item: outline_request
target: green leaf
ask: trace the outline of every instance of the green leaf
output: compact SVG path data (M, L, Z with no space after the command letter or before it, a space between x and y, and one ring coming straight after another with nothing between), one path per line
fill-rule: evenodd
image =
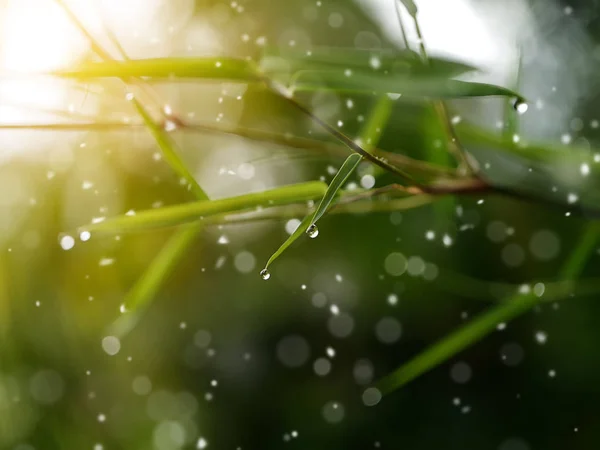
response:
M459 352L474 344L495 330L499 323L506 322L524 314L540 302L540 298L532 294L515 294L489 310L425 350L379 382L378 386L385 394L401 387L419 376L451 358ZM593 253L600 236L600 225L592 223L587 226L582 238L563 266L561 273L564 280L572 280L580 275L586 262ZM568 295L568 291L559 293L559 295Z
M348 77L343 71L335 72L317 72L306 71L298 74L292 87L294 91L301 91L330 90L338 92L344 92L385 94L390 93L398 94L409 97L449 98L498 96L509 96L521 101L525 101L521 95L509 89L496 85L438 78L417 78L396 77L383 74L353 73Z
M409 50L379 49L369 50L339 47L317 47L312 49L310 53L293 51L280 52L274 49L267 49L266 54L261 60L260 66L266 74L293 73L303 70L324 71L331 70L340 71L362 71L371 72L380 71L395 74L428 76L432 77L449 78L478 70L477 68L464 63L442 58L431 58L429 64L425 64L417 53Z
M413 0L399 0L404 6L410 15L414 18L418 13L418 9L416 5Z
M390 375L381 380L377 385L384 394L399 388L452 357L457 353L478 341L494 330L499 323L508 321L527 311L538 302L538 298L533 295L519 295L494 307L490 310L419 354Z
M343 186L359 165L362 159L362 157L358 154L352 154L344 162L329 185L327 191L318 206L312 218L311 225L315 225L318 220L325 214L336 198L338 192Z
M288 238L268 260L262 273L268 273L268 269L273 262L280 256L283 254L286 249L307 231L312 222L312 215L307 215L302 221L297 228Z
M79 231L100 232L113 232L134 231L179 225L196 221L219 214L238 212L249 210L259 207L270 207L312 200L323 195L326 190L326 184L321 182L310 182L285 186L262 192L248 194L219 200L195 202L142 211L130 216L126 215L113 218L100 222L81 227Z
M142 312L152 300L166 279L173 271L202 230L202 226L198 224L192 224L181 228L175 232L152 260L144 272L127 294L123 303L124 314L113 323L108 334L121 338L134 328L141 316Z
M244 60L226 57L213 57L209 58L164 58L118 61L109 61L85 63L73 68L69 68L53 72L52 74L61 77L82 79L112 77L122 78L139 77L164 78L195 78L237 81L257 81L259 77L252 63Z
M131 101L135 108L142 118L144 123L152 135L162 151L163 156L170 166L177 174L180 177L184 179L197 199L208 200L208 196L200 186L179 157L175 149L175 144L165 130L157 124L153 120L149 113L137 99L133 98Z

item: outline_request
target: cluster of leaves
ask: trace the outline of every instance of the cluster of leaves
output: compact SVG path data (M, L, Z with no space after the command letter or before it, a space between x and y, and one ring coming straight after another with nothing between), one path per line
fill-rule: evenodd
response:
M268 260L261 274L264 279L269 279L268 268L303 234L316 235L317 223L328 213L344 213L366 203L371 211L388 211L421 206L442 196L474 192L504 194L521 198L560 203L486 179L471 156L466 153L462 145L486 147L522 158L529 165L545 170L557 161L578 165L589 158L589 152L556 150L545 145L517 146L511 138L511 132L498 135L468 124L452 125L449 120L444 100L465 97L503 96L509 105L522 109L525 99L516 92L500 86L456 80L456 77L476 69L457 62L428 57L422 46L420 54L407 49L402 51L363 51L352 49L313 49L310 53L277 55L267 52L261 61L250 61L232 58L171 58L132 60L122 51L122 60L114 60L88 35L95 51L102 60L54 72L52 76L74 79L89 83L108 77L121 79L127 88L135 87L140 94L127 96L173 171L183 180L195 198L194 202L139 212L83 226L77 231L95 234L131 232L154 227L179 226L177 230L126 297L124 307L128 312L114 323L111 333L122 336L134 326L168 274L173 270L190 244L207 224L240 222L268 217L269 210L279 211L276 207L286 205L295 207L293 214L304 214L304 219L297 229ZM276 95L327 131L339 143L332 146L348 156L329 185L314 181L218 200L211 200L178 156L178 149L165 127L166 122L174 123L181 129L197 127L203 129L237 134L241 136L305 148L327 148L333 144L311 139L292 138L253 130L225 129L203 124L188 124L154 104L162 117L155 118L149 105L153 99L148 81L156 82L184 78L198 81L255 83L264 86L265 91ZM436 105L440 121L446 124L448 147L455 146L456 168L415 160L400 153L388 153L377 149L378 138L389 119L394 95ZM517 293L506 299L473 321L425 351L383 380L379 386L384 393L396 389L480 339L493 330L497 325L527 311L541 300L532 293ZM324 91L377 97L377 101L357 139L351 138L318 117L303 104L303 92ZM379 173L390 173L398 182L382 188L345 191L343 187L362 162L374 163ZM562 279L571 280L578 276L598 236L599 228L591 224L589 229L563 269ZM416 23L417 11L412 1L402 1ZM82 126L95 127L120 125L91 122ZM567 295L569 289L558 289L552 299ZM83 32L88 34L71 12L66 10ZM260 208L261 212L250 218L247 214ZM61 128L49 124L48 129Z

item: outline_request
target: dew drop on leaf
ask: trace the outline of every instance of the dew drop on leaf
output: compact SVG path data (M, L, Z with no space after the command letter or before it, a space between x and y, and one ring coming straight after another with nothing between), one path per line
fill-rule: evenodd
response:
M307 232L308 236L312 239L316 238L319 234L319 232L318 227L314 224L312 224L307 230Z
M267 280L270 279L271 275L269 271L267 269L263 269L260 273L260 275L263 280Z
M523 114L527 112L529 106L526 102L520 99L518 99L514 102L513 106L515 110L518 114Z

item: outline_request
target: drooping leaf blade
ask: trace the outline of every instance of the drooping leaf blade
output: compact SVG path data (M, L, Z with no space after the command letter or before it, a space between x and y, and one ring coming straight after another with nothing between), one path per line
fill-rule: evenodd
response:
M114 77L119 78L141 77L146 78L192 78L237 81L258 81L258 76L253 63L241 59L226 57L212 57L210 58L160 58L119 61L114 60L98 62L88 62L72 68L67 68L52 72L52 75L68 78L84 79Z
M327 186L324 182L309 182L305 183L285 186L270 190L212 201L207 200L142 211L132 215L119 216L81 227L80 231L99 232L117 232L134 231L180 225L196 221L219 214L247 211L259 207L269 207L317 199L325 193Z
M342 92L372 94L384 94L391 93L409 97L447 98L502 96L512 97L521 101L526 101L521 95L507 88L490 84L463 81L440 78L404 77L396 77L383 74L353 73L348 76L341 71L337 72L330 71L324 72L312 71L298 73L291 88L296 92L327 90Z
M292 73L302 70L325 71L329 70L340 71L359 71L374 72L379 71L397 75L427 76L431 77L450 78L470 72L477 71L477 68L468 64L443 58L431 58L428 64L424 64L419 55L411 50L379 49L363 49L332 47L317 47L308 52L282 51L267 49L260 63L261 70L270 75L275 75L281 73Z

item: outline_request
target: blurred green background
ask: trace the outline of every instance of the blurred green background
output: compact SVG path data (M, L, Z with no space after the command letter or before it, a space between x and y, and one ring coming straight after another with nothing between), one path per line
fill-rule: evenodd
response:
M492 300L477 297L479 291L459 274L490 282L523 283L554 279L587 220L543 206L495 196L450 198L412 211L329 216L321 220L317 239L302 239L274 265L271 280L264 282L257 272L288 235L285 220L205 228L170 275L135 328L116 345L108 336L125 296L170 237L173 229L115 236L95 236L65 252L58 237L93 219L193 200L157 153L153 139L142 127L128 131L51 132L0 131L5 163L0 168L0 223L2 248L0 263L0 448L18 450L236 448L245 449L316 448L496 449L500 450L587 449L600 445L600 359L595 355L600 338L598 299L580 296L539 306L437 368L387 396L373 408L361 401L363 389L485 309ZM291 46L304 52L314 46L390 48L394 45L378 23L354 2L331 0L151 2L122 1L150 25L126 25L122 10L115 26L127 52L136 57L208 55L261 56L264 42L281 50ZM558 76L556 91L584 78L577 94L569 95L559 122L539 124L556 117L532 106L523 120L523 131L553 144L575 144L591 153L598 140L598 86L593 74L598 65L599 7L597 0L575 0L547 7L556 13L549 26L541 13L534 23L540 45L565 27L572 38L551 67L532 57L524 67L522 81L525 96L547 72ZM321 177L329 181L343 160L339 156L251 141L236 136L180 131L172 133L199 182L213 199ZM190 119L328 139L315 125L258 87L175 81L154 86L157 93L177 114ZM56 110L122 120L136 116L116 81L76 90L70 85L58 102L49 106L37 90L25 106L0 87L0 118L7 123L56 122ZM435 143L444 136L426 104L398 99L378 147L444 162L446 155ZM343 121L345 134L355 136L376 99L315 94L303 100L329 122ZM457 101L450 107L494 130L502 99ZM394 252L408 258L408 272L392 276L384 261ZM506 174L521 178L522 165L501 159ZM594 277L600 265L596 251L585 269L585 277ZM520 4L534 13L543 10L548 1ZM475 146L467 149L485 161L489 152ZM33 49L45 38L31 30ZM395 181L391 175L382 176L376 186ZM530 39L524 54L537 55ZM446 19L463 27L460 14ZM585 189L595 185L593 168ZM28 12L39 19L42 9Z

